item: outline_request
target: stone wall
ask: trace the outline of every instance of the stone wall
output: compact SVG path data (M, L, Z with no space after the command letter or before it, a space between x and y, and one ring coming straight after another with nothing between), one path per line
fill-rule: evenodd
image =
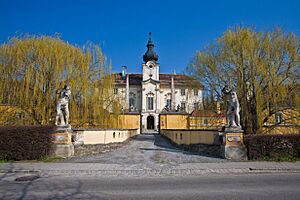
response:
M74 145L74 156L82 156L99 154L109 152L116 149L121 147L127 144L130 139L125 140L127 141L122 142L106 144L90 144L86 145L82 144L78 144Z

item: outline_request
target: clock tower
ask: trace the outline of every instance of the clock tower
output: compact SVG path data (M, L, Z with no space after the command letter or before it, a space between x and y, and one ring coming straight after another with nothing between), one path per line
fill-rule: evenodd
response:
M158 126L160 107L160 86L159 71L158 56L154 50L154 43L152 42L151 31L149 34L149 39L147 45L147 50L143 57L144 62L142 66L142 72L143 70L142 79L142 119L143 129L151 129L158 130Z
M155 53L154 48L154 43L152 42L151 33L150 31L149 35L149 39L147 45L147 50L143 57L144 62L145 62L142 67L143 69L143 81L150 79L154 80L159 81L159 64L155 62L159 61L158 60L158 55Z

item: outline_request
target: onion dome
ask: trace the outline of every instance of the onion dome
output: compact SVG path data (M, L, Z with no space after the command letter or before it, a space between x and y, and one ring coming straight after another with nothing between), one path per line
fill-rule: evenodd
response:
M152 42L151 33L150 31L149 35L149 39L147 45L147 50L143 57L143 59L145 63L149 61L156 61L158 60L158 56L155 52L153 48L154 48L154 43Z

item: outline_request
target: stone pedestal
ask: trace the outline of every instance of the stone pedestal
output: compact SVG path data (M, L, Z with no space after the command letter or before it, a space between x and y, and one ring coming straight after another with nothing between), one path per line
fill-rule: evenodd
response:
M65 157L69 157L74 155L74 147L71 140L72 136L72 132L71 127L70 125L66 126L58 126L54 134L53 132L52 151L52 155L54 156Z
M245 146L243 142L243 130L242 130L239 128L225 128L224 132L223 133L223 137L222 154L223 158L231 160L247 160L247 151Z

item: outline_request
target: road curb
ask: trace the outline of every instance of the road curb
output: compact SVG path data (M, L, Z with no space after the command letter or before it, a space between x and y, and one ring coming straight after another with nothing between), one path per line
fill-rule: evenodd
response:
M36 173L42 175L54 175L77 176L85 175L99 176L134 176L132 177L141 176L188 176L203 175L238 174L243 174L248 173L246 174L267 173L300 173L300 169L276 168L237 168L225 169L219 168L217 169L158 169L124 170L112 169L114 170L42 170L24 169L4 170L0 170L0 173L24 173L29 174Z

